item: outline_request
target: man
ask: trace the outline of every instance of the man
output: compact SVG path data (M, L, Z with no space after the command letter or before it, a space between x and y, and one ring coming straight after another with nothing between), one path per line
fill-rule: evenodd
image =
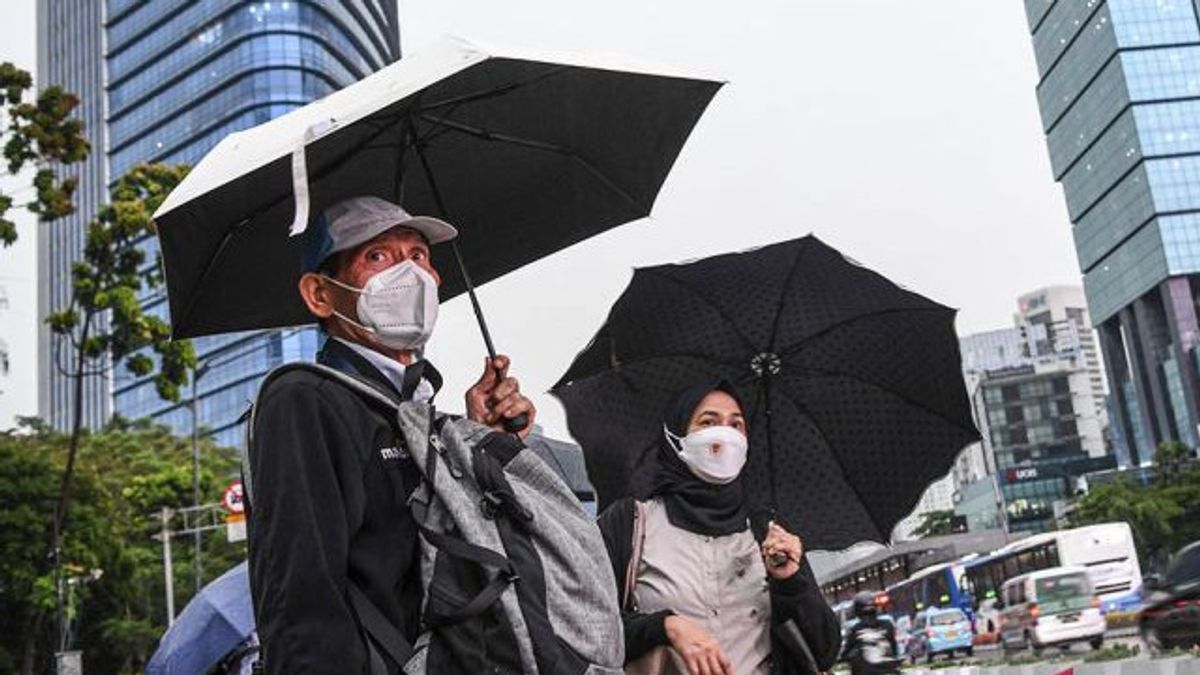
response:
M845 639L844 650L844 659L849 662L852 675L875 675L899 672L901 660L897 658L898 648L895 636L895 628L891 621L880 616L879 608L876 602L876 592L864 591L854 596L853 609L857 621L849 631Z
M406 501L420 481L419 471L398 442L396 423L371 411L366 402L347 387L310 371L292 370L274 379L260 397L255 414L249 466L254 480L250 514L251 587L266 671L273 673L363 673L369 656L347 595L349 585L357 586L410 643L417 639L422 599L416 526ZM329 207L306 235L304 273L299 282L300 296L328 336L317 361L360 378L407 400L430 401L441 386L441 377L420 354L436 322L438 274L430 262L430 247L455 238L455 228L435 218L411 216L398 206L376 197L357 197ZM473 420L503 431L504 420L526 415L531 423L537 411L508 374L508 358L485 359L481 378L466 392L466 414Z

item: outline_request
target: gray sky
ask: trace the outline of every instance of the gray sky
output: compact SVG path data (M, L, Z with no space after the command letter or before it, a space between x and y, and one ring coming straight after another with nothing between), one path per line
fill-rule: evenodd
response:
M636 266L698 257L812 233L904 286L961 309L958 328L961 334L1010 325L1017 295L1044 285L1079 282L1061 189L1052 181L1034 95L1036 72L1022 3L987 0L776 0L732 4L671 0L539 1L401 0L402 44L408 54L448 33L490 42L560 50L615 53L674 66L728 81L695 131L661 193L652 218L619 228L485 286L481 293L498 346L514 358L514 372L531 394L546 391L596 330ZM430 356L448 378L442 407L459 408L458 394L479 374L483 348L466 302L456 300L445 307ZM33 64L32 0L8 0L0 40L0 58ZM562 412L550 396L537 395L542 421L553 434L566 434ZM16 263L0 252L0 274L32 274L32 256Z
M11 427L15 415L35 415L37 411L37 334L36 221L29 213L13 209L8 215L18 224L19 239L15 246L8 248L0 247L0 286L6 290L9 302L8 309L0 309L0 339L7 344L11 355L11 372L7 378L0 378L0 430ZM10 61L32 72L36 58L34 37L35 29L34 0L4 0L4 20L0 22L0 61ZM14 194L16 202L27 201L32 195L28 179L21 181L0 176L0 184L7 194Z

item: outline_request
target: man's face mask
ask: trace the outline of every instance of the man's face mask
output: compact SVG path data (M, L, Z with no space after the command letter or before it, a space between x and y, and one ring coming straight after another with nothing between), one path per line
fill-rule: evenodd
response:
M419 350L429 339L436 323L439 305L436 282L429 273L409 259L374 274L360 290L330 277L325 277L337 286L359 294L357 308L358 322L334 310L334 316L371 334L377 342L392 349L405 350Z
M746 437L735 428L727 426L714 426L695 431L682 438L664 427L664 432L681 459L695 475L706 482L719 485L728 484L738 477L746 462L748 445Z

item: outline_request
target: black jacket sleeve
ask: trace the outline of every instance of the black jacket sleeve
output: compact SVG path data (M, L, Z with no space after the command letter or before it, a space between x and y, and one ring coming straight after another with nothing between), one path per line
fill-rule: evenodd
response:
M249 554L252 596L266 670L270 673L364 673L367 655L346 597L347 565L350 533L361 519L364 506L363 472L357 446L365 442L339 415L338 408L328 400L332 394L318 383L282 378L258 404L250 460L254 482L251 496Z
M769 583L773 625L794 620L809 647L818 666L823 671L830 670L838 657L841 641L840 628L835 615L821 595L810 565L805 558L798 573L787 579L779 580L771 578ZM780 648L777 642L774 648Z
M625 576L632 553L632 545L634 510L634 500L627 498L611 504L600 516L598 522L614 572L619 600L624 601ZM655 647L669 645L665 629L665 619L673 614L668 610L652 613L640 613L622 605L621 609L625 640L626 662L636 659Z

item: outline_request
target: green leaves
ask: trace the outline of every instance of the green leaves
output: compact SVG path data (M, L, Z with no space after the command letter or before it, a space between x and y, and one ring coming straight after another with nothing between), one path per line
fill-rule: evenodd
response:
M98 579L70 586L76 646L85 647L89 673L140 672L166 626L161 542L151 537L159 531L158 510L163 506L174 508L191 502L190 443L161 428L140 422L119 424L81 438L73 514L63 540L64 573L69 577L83 577L93 570L104 571ZM45 571L46 525L50 517L69 446L68 438L42 426L29 425L12 434L0 435L0 671L9 672L3 664L20 663L23 645L38 612L52 618L55 600L53 575ZM236 472L236 453L201 439L201 486L204 503L214 503ZM244 558L244 544L229 544L219 529L203 534L205 579L210 581ZM183 608L192 592L191 539L176 538L173 547L177 612ZM40 644L47 644L54 631L54 621L45 619L41 624ZM50 671L51 650L40 652L39 672Z
M82 122L73 116L80 102L78 97L56 86L48 87L34 97L33 80L29 73L9 62L0 63L0 108L4 109L6 119L0 134L3 145L3 155L8 173L16 175L29 165L41 166L31 181L37 198L24 205L45 223L75 212L74 195L78 185L77 177L64 174L63 168L86 160L91 149L85 135ZM13 204L12 198L0 193L0 245L8 246L16 241L17 231L14 222L6 217ZM57 169L46 168L46 164L57 165Z
M1200 537L1200 467L1185 462L1192 450L1181 443L1169 442L1161 445L1156 456L1155 483L1143 486L1124 476L1111 483L1095 487L1079 500L1071 517L1072 525L1125 521L1131 525L1139 553L1144 560L1174 551L1185 543Z
M99 372L111 363L121 365L128 372L140 378L153 373L156 362L162 365L154 379L157 392L166 400L179 400L180 390L196 360L191 344L171 342L169 325L159 317L144 310L145 301L161 291L160 260L147 264L146 245L155 234L152 213L187 173L187 166L138 165L118 181L111 191L111 201L88 226L82 258L72 266L73 300L70 308L46 318L51 331L71 341L77 356L83 355L76 374Z

